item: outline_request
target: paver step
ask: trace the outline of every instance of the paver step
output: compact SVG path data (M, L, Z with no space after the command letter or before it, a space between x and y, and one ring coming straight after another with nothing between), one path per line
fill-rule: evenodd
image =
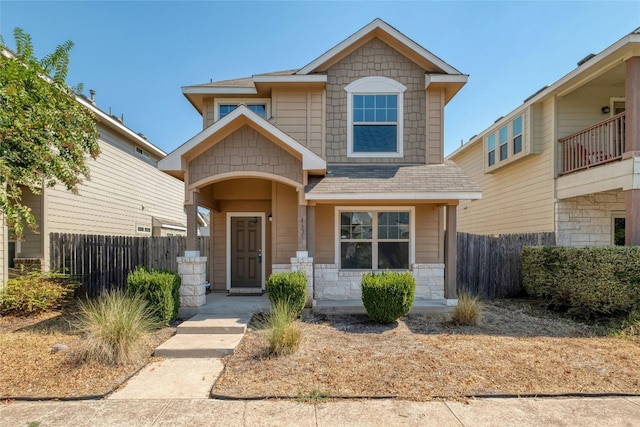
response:
M177 326L177 334L244 334L250 318L249 316L243 317L224 317L208 314L198 314Z
M223 357L227 355L233 354L234 350L241 340L244 334L177 334L156 348L154 354L155 356L169 358L200 358Z

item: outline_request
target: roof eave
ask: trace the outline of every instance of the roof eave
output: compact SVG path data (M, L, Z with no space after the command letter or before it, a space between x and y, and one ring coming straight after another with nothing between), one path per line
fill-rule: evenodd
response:
M391 200L395 201L402 200L425 200L429 201L442 200L452 201L461 200L476 200L482 198L482 191L475 191L471 192L452 192L448 193L436 192L406 193L396 192L398 193L368 193L364 192L360 193L329 193L315 194L311 191L304 196L308 200L324 201L337 200L355 200L359 201L372 200L378 201Z

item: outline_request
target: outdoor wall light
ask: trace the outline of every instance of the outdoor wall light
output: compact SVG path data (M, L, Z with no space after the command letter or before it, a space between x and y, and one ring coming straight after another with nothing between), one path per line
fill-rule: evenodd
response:
M267 218L269 222L272 222L273 220L272 212L271 214L270 212Z
M602 113L605 114L609 114L610 110L610 107L608 106L603 106L601 109Z

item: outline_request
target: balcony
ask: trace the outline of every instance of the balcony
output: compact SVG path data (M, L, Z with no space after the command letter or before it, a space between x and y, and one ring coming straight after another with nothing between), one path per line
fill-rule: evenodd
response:
M560 175L588 169L597 166L616 161L622 158L622 154L626 151L625 132L626 116L624 112L560 139L561 151L561 166Z

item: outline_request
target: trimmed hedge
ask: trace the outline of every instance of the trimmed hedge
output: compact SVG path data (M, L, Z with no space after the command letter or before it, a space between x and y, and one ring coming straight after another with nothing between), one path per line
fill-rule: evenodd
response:
M146 301L156 317L161 321L166 324L177 318L180 301L180 293L181 280L179 275L173 272L156 270L147 270L142 267L137 267L134 271L130 272L127 278L127 294L132 295L138 295Z
M374 272L370 273L365 273L362 277L362 300L366 311L371 320L380 323L390 323L407 314L413 305L415 294L415 278L408 272L403 273L387 271L378 273Z
M294 317L298 316L306 304L307 290L306 274L300 272L274 273L269 276L266 286L272 307L276 307L279 301L288 303Z
M548 301L551 307L563 311L575 318L590 319L619 316L627 314L640 305L640 247L597 247L581 248L548 246L550 247L524 247L521 254L523 286L530 296Z

